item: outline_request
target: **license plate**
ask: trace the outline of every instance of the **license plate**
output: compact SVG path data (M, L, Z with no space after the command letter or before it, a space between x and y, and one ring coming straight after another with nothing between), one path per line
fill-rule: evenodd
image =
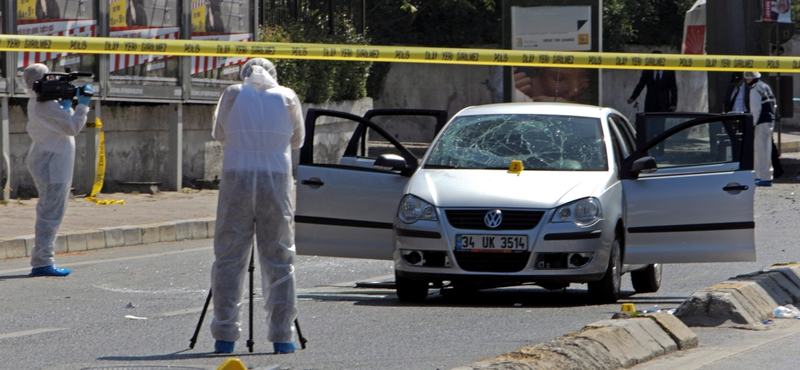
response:
M470 234L456 234L455 246L455 250L459 251L482 252L515 252L528 250L528 239L527 235L492 235Z

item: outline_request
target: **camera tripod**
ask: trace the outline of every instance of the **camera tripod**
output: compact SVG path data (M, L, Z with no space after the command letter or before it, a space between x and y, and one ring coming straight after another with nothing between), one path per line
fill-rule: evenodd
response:
M253 337L253 275L255 267L254 266L254 256L255 244L251 250L251 256L248 269L249 275L249 337L247 341L247 346L250 353L252 353L254 344ZM190 349L193 349L197 341L197 338L209 306L212 296L212 290L210 288L196 328L193 336L190 340ZM297 332L299 341L301 345L301 349L305 349L307 341L303 336L299 325L299 321L295 318L294 322Z

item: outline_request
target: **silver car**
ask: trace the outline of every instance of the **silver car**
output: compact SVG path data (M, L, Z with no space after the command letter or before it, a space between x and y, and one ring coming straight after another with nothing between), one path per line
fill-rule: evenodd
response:
M370 119L331 111L308 111L308 137L297 171L296 245L300 254L394 260L397 294L401 300L415 302L426 300L430 288L469 290L533 283L548 289L560 289L572 283L588 283L589 298L602 303L618 300L622 274L629 272L636 292L654 292L660 288L663 263L755 261L753 205L752 118L748 115L726 115L671 113L638 115L636 129L616 110L593 106L556 103L516 103L470 107L459 112L444 125L440 117L436 136L421 160ZM314 121L323 115L356 121L350 142L337 163L314 163Z

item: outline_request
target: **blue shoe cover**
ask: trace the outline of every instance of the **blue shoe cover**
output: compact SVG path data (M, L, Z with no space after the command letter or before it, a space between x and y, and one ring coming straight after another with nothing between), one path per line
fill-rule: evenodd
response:
M756 180L755 185L757 186L770 187L773 185L772 181L768 181Z
M214 345L215 349L215 353L230 353L234 352L235 342L216 340Z
M45 266L33 268L29 276L33 277L40 276L46 276L61 277L69 275L72 270L59 268L51 265L49 266Z
M295 343L291 342L287 343L273 343L274 350L275 354L287 354L294 353L296 349Z

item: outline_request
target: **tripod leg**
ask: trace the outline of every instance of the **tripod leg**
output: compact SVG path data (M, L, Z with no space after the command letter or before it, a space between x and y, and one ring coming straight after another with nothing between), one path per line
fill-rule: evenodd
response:
M297 330L299 340L301 345L301 349L305 349L307 341L303 336L300 328L298 319L295 319L294 323Z
M212 297L212 289L209 289L209 292L203 308L201 314L200 318L193 336L190 340L190 349L193 349L196 343L200 329L204 320L210 301Z
M249 338L247 342L247 345L250 353L252 353L254 344L253 337L253 304L254 294L253 290L254 270L254 255L255 243L252 250L251 248L251 257L248 272L249 270L249 293L250 297L249 304Z

